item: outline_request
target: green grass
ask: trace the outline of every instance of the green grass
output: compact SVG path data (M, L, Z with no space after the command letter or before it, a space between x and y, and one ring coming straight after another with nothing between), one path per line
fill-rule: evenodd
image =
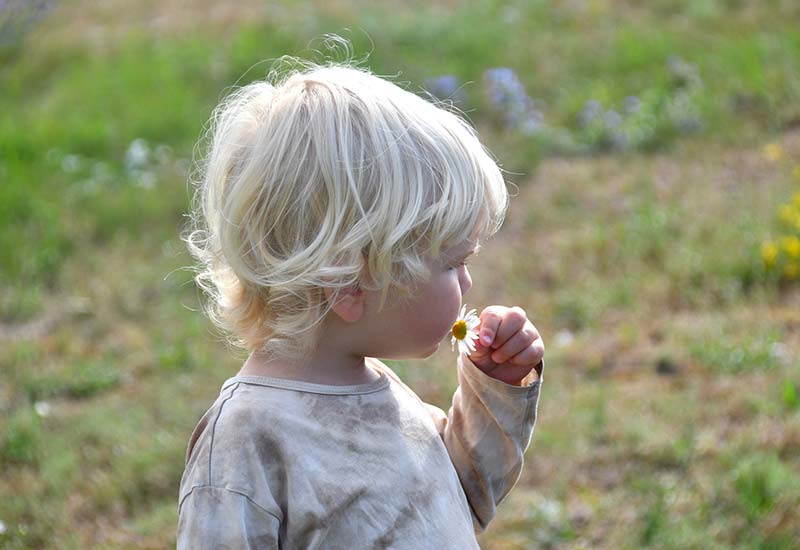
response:
M761 268L760 243L777 230L774 211L800 187L791 170L800 162L800 95L798 7L728 0L631 2L618 0L567 3L482 1L454 11L444 2L399 8L385 3L320 5L311 15L292 5L260 18L242 15L230 23L203 17L170 23L159 32L138 24L146 7L122 6L116 18L69 3L0 51L0 334L47 315L74 295L89 299L91 314L67 316L46 331L1 341L0 354L0 495L1 547L159 547L174 544L177 492L189 433L244 356L230 352L204 318L178 234L186 220L192 152L212 109L227 88L265 76L271 59L284 54L312 55L324 32L342 32L372 69L420 90L425 79L449 73L459 77L469 98L463 108L519 187L506 226L474 261L471 304L520 304L529 312L547 343L549 368L537 428L522 477L481 542L485 548L788 548L800 535L797 510L799 434L797 361L774 351L800 349L797 284L775 285ZM486 68L511 66L545 116L548 130L535 138L505 129L482 84ZM456 382L448 345L427 363L397 362L391 366L427 401L447 409ZM632 94L642 102L621 124L639 140L623 153L613 150L612 135L599 121L580 127L580 114L589 99L620 113ZM786 158L769 162L761 150L767 142L782 143ZM98 47L89 22L114 37ZM687 132L682 105L702 123Z

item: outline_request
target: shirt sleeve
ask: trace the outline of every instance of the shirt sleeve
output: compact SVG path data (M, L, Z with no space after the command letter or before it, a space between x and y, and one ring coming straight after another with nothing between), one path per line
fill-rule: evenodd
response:
M526 386L514 386L487 376L466 357L460 356L458 360L458 376L459 386L454 394L448 414L433 405L425 404L429 411L444 442L458 475L472 511L474 527L477 533L483 532L496 514L496 507L515 485L522 471L524 455L533 434L544 367L542 363L538 379Z
M177 538L177 550L190 549L279 549L279 519L245 495L225 488L210 486L199 486L194 488L184 498L180 505Z

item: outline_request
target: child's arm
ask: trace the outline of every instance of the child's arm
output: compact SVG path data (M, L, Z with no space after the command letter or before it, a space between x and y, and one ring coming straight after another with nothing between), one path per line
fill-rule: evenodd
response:
M177 549L254 548L279 549L278 535L280 522L277 517L254 502L248 497L238 492L224 488L207 485L194 487L181 503L177 536Z
M181 482L178 507L177 549L245 548L278 548L282 513L264 476L264 458L254 443L258 438L258 425L248 421L253 413L244 405L231 410L232 398L239 385L227 385L215 405L203 416L191 436L186 455L186 467Z
M458 360L458 376L459 386L453 397L452 405L446 417L441 409L428 405L435 422L457 472L473 514L473 523L477 532L483 531L495 515L497 504L507 495L521 474L524 453L530 442L536 419L544 365L542 360L544 347L535 328L518 308L511 309L492 306L481 314L482 323L481 336L485 334L484 329L493 336L498 348L481 346L470 357L460 356ZM498 363L492 362L492 357L505 360Z

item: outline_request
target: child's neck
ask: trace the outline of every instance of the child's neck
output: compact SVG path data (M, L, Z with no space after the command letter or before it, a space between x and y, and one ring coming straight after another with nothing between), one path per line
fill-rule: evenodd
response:
M312 383L330 385L356 385L369 383L378 379L381 375L372 367L368 366L369 358L348 355L340 356L333 354L317 353L302 362L294 363L267 358L255 351L246 361L238 374L243 375L252 375L293 380Z

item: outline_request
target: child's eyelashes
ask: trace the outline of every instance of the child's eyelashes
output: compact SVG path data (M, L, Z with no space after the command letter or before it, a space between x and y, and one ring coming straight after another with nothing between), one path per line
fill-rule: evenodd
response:
M449 267L448 266L448 270L451 270L456 269L462 267L466 267L468 264L468 262L464 260L464 261L459 262L456 264Z

